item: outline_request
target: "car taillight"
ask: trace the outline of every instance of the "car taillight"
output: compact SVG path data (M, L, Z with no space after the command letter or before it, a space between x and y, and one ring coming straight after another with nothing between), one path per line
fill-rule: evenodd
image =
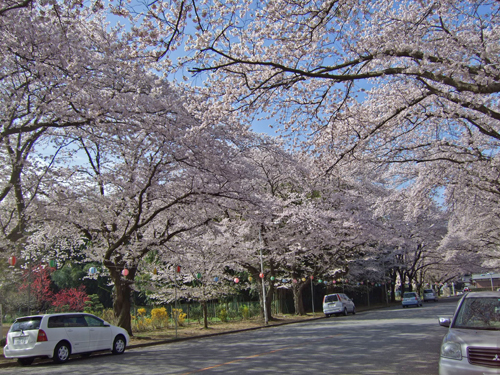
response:
M48 339L46 333L42 330L41 329L38 331L37 342L43 342L48 341Z

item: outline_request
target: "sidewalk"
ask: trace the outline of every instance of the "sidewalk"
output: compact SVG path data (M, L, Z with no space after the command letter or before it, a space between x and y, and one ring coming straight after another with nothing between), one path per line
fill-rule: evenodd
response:
M310 313L305 316L292 318L285 320L274 320L269 322L269 325L265 326L262 322L256 322L251 326L244 328L239 328L235 325L232 330L231 323L226 324L223 328L211 325L212 332L207 333L207 330L199 329L198 332L192 333L188 336L181 337L180 334L177 338L174 336L169 338L165 338L160 336L132 336L130 342L126 350L163 344L167 344L199 338L210 337L234 333L268 328L285 325L311 321L321 319L327 319L321 312L316 312L314 315ZM358 313L369 310L386 308L389 307L401 306L400 302L387 305L376 305L368 307L364 306L355 308ZM2 354L0 357L0 368L16 367L18 364L16 359L6 359ZM101 355L110 355L110 351L104 351L91 353L93 357ZM36 359L34 363L51 363L52 359ZM76 355L71 357L71 361L80 360L80 356Z

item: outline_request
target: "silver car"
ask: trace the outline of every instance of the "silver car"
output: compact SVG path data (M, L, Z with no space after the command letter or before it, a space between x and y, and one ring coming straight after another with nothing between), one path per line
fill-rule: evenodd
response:
M333 315L346 315L349 313L355 314L356 312L354 303L348 296L343 293L336 293L334 294L325 295L323 299L323 311L326 317Z
M439 365L439 375L466 375L500 374L500 292L472 292L464 295L459 302L453 318L439 317L439 324L449 328L448 332L442 342Z
M415 306L417 307L422 306L422 302L419 295L415 292L406 292L403 294L402 301L402 307L405 308L409 306Z
M424 289L423 294L423 298L424 302L431 301L437 302L437 297L433 289Z

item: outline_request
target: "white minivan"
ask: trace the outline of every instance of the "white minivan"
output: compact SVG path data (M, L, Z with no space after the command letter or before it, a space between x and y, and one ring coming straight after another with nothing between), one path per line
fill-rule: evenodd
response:
M34 359L42 357L51 358L58 363L66 362L71 354L89 354L95 351L109 350L116 354L122 354L129 342L129 336L126 330L112 325L93 315L85 313L65 313L61 314L53 314L37 315L17 318L10 328L7 335L6 344L3 351L6 358L17 358L20 365L30 365Z
M329 294L324 296L323 301L323 313L328 317L334 314L339 315L346 315L349 313L356 314L355 305L353 301L343 293L337 293L333 294Z

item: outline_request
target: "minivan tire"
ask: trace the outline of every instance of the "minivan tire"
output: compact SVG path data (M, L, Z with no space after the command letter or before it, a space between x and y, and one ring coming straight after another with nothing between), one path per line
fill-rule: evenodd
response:
M356 313L355 307L353 307L352 314L355 315Z
M347 308L345 306L343 313L344 316L347 316L348 314Z
M66 342L60 342L56 347L54 351L54 355L53 358L54 362L58 363L62 363L66 362L69 358L71 351L70 345Z
M124 336L120 335L117 335L113 343L113 348L112 350L113 354L123 354L125 350L126 346L126 341Z

